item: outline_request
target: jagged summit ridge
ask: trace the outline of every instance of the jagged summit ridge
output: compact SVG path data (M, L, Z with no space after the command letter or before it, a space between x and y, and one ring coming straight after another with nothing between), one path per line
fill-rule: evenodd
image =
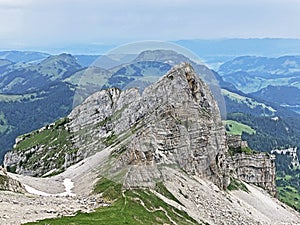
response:
M157 170L157 165L176 165L191 174L206 176L217 175L220 171L220 167L225 150L225 132L222 125L217 105L209 89L197 76L190 64L182 63L173 68L157 82L145 89L141 95L137 89L129 89L123 92L114 88L99 92L91 96L70 114L70 129L76 131L84 125L106 122L100 131L102 137L115 138L117 142L123 142L115 146L114 152L117 156L115 170L131 165L133 167L127 176L133 186L142 184L144 180L137 180L144 176L137 176L144 166L151 166L148 170L157 178L161 172ZM93 111L100 112L96 116ZM217 183L221 184L220 176Z
M62 169L107 148L111 148L112 161L107 171L112 174L125 170L126 178L124 182L125 186L147 186L152 184L154 179L164 179L163 166L174 166L185 171L189 174L194 174L211 178L219 185L223 185L223 175L222 168L226 149L225 142L225 131L222 124L218 107L208 87L199 78L189 63L181 63L173 68L157 82L146 88L141 95L136 87L123 91L116 88L110 88L93 94L71 112L63 128L69 135L68 150L63 146L64 150L50 157L51 163L47 163L45 156L55 149L60 149L56 146L39 145L29 149L24 149L24 157L16 145L15 150L7 154L5 158L6 167L16 166L16 172L37 176L41 176L54 169ZM43 159L32 163L29 156L28 151L32 155L40 154ZM60 158L64 157L64 162L59 165L55 164L55 157Z

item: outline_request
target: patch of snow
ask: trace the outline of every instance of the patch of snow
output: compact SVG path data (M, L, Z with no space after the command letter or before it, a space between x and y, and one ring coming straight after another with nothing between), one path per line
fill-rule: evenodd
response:
M76 196L76 194L72 193L72 189L74 186L74 185L71 179L67 178L65 179L64 179L63 183L65 187L65 192L54 194L47 193L42 191L40 191L34 188L29 186L30 185L24 185L27 192L31 194L43 196Z
M65 191L64 193L68 196L76 196L76 194L72 193L72 189L74 186L74 184L71 179L67 178L63 181L63 183L65 187Z
M44 192L38 190L34 188L24 184L24 186L27 192L31 194L43 196L51 196L51 194Z

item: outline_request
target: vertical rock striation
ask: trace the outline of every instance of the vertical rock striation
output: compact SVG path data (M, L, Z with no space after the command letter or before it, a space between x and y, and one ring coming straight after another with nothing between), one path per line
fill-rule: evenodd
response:
M199 78L189 64L184 63L175 67L171 70L156 83L145 89L139 100L134 102L125 109L122 116L129 117L132 124L137 128L130 143L126 146L126 151L118 157L117 162L118 167L122 167L128 165L133 165L132 174L128 173L127 186L135 186L143 183L143 178L145 175L135 176L142 166L146 177L152 176L153 172L145 172L145 168L149 167L148 171L159 170L160 166L175 166L183 170L188 174L212 178L219 186L223 185L223 176L222 167L226 149L225 144L225 132L222 124L218 107L209 89ZM160 172L163 177L163 171L161 170L154 174L156 180Z

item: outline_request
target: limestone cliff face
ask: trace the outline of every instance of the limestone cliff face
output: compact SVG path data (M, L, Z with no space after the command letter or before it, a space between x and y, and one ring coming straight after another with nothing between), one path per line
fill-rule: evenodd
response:
M237 179L250 183L254 184L263 188L268 191L271 195L276 196L277 193L276 188L275 180L276 178L275 155L267 153L260 153L252 151L247 153L243 152L230 155L227 155L226 159L227 167L227 171L229 175ZM227 138L227 142L229 149L237 150L241 150L244 148L248 148L247 142L241 140L241 136L233 136L229 135Z
M125 182L127 186L149 185L151 180L160 178L164 174L158 169L160 165L176 166L190 174L209 177L221 186L223 181L222 166L226 149L225 144L225 132L221 122L220 115L217 105L208 87L198 78L190 64L182 63L171 70L157 82L145 89L141 95L137 89L130 89L123 92L114 88L99 92L91 96L80 106L73 110L69 117L70 121L69 128L73 133L91 126L98 126L97 132L92 135L95 144L97 139L104 139L97 143L99 149L104 148L108 144L115 146L112 154L116 157L114 168L116 170L129 166L131 167ZM85 140L77 140L78 146L87 146Z
M234 177L243 181L254 184L263 188L267 190L271 195L276 196L277 191L276 190L276 186L275 181L276 177L275 168L275 156L271 155L268 155L268 153L260 153L249 155L243 153L241 154L237 154L229 158L230 170L235 172L232 173Z

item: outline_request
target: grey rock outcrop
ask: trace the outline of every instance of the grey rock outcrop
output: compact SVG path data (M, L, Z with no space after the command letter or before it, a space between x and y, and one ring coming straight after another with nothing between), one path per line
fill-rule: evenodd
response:
M261 152L249 151L250 150L247 143L246 141L242 141L241 136L237 135L227 135L227 144L229 148L237 152L240 151L239 153L235 153L231 155L228 154L226 158L227 168L226 170L228 175L251 184L254 184L263 188L268 191L271 195L276 196L277 194L275 181L276 177L275 155ZM241 151L246 148L249 148L248 152L243 152Z
M81 160L81 162L69 168L64 173L51 178L32 178L34 182L42 182L35 187L48 188L49 184L61 184L60 178L66 176L74 181L74 192L84 193L92 187L96 177L101 176L114 181L122 182L124 188L153 187L162 181L167 189L181 204L158 192L154 188L150 190L168 204L176 204L178 209L186 211L189 215L201 224L284 224L296 224L299 220L299 215L289 210L263 191L252 185L244 184L250 193L240 190L233 192L226 192L219 189L228 187L231 177L260 186L275 194L275 173L274 156L263 153L248 152L248 145L238 136L229 136L226 141L225 129L222 124L218 107L209 89L197 76L190 64L182 63L171 70L156 83L148 87L141 93L134 88L123 91L116 88L110 88L93 94L71 112L69 116L30 134L18 138L14 149L5 156L5 167L14 168L15 172L37 176L47 175L59 172ZM68 215L79 210L97 208L96 200L83 198L59 198L51 196L37 198L35 208L26 216L32 218L32 213L44 216L50 214L54 216ZM0 171L0 181L3 176L6 190L18 191L7 183L6 171ZM22 195L22 206L32 205L32 199L24 199ZM47 208L43 212L39 209L41 204ZM12 201L6 198L6 202Z
M73 133L91 126L98 126L97 132L92 135L96 143L96 139L105 139L98 143L98 148L104 148L105 144L116 145L113 153L116 157L116 161L113 167L116 171L130 165L131 169L127 175L126 186L148 185L152 177L155 181L160 178L159 165L177 166L188 173L212 178L218 185L222 185L222 161L224 160L226 148L225 143L225 131L222 125L218 108L209 89L198 77L191 66L185 62L175 67L171 70L156 83L146 88L141 95L137 89L130 89L123 92L114 88L99 92L91 96L80 106L73 110L69 117L70 121L69 128ZM86 138L80 138L84 142L78 141L79 147L86 144ZM142 166L144 171L144 175L136 176Z
M236 149L241 148L239 149L246 148L248 147L248 145L247 141L243 141L241 136L239 135L228 135L226 136L227 146L230 148Z
M236 154L230 158L228 158L229 165L230 165L229 169L234 177L245 182L254 184L267 190L271 195L276 196L277 193L275 181L276 177L275 166L275 156L267 153L258 153L250 155L244 153Z
M3 191L10 191L14 192L25 193L25 189L21 183L13 179L8 176L6 170L1 167L0 168L0 190Z

